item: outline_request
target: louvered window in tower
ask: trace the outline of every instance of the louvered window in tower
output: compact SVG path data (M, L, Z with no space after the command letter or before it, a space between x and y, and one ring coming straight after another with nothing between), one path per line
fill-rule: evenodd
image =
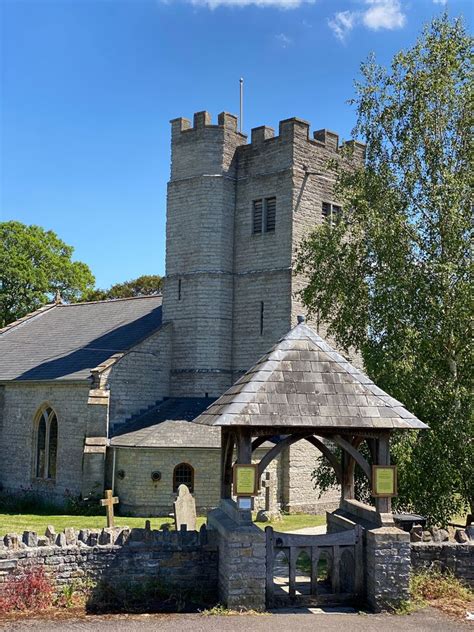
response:
M259 234L267 232L274 232L276 225L276 197L270 197L268 198L253 200L253 206L252 229L253 234Z
M275 230L276 220L276 197L270 198L265 198L265 232L271 232Z
M322 217L323 221L329 222L329 225L332 226L338 222L341 218L342 214L342 210L341 206L333 204L326 202L322 202Z
M260 199L253 202L253 232L254 234L263 232L262 231L263 207L263 201Z

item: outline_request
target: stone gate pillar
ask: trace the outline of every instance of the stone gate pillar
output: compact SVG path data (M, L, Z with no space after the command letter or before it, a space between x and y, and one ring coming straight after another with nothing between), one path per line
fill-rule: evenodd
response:
M218 585L219 599L222 604L229 608L238 610L243 609L264 610L266 605L266 563L265 534L251 522L251 511L240 511L232 500L221 500L220 507L208 513L208 526L217 532L218 552L219 556L218 565Z
M367 601L375 612L390 610L397 607L404 601L408 601L410 597L409 586L409 580L411 564L410 538L409 534L395 527L381 527L366 531L366 562L367 584Z

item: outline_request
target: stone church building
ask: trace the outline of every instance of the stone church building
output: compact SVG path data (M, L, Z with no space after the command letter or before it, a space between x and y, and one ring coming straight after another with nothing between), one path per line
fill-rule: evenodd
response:
M278 135L265 125L251 130L251 143L237 128L237 117L222 112L214 125L208 112L198 112L192 123L183 117L171 121L171 172L167 201L166 268L163 296L157 296L66 305L59 302L48 305L0 331L0 485L5 492L28 490L61 503L69 496L99 497L108 486L120 497L120 511L140 515L165 515L170 513L179 483L188 484L201 512L217 504L220 492L220 429L191 423L296 323L297 315L304 312L296 294L302 282L292 271L296 248L302 237L317 223L332 220L341 210L333 196L333 174L327 170L328 159L341 160L338 135L323 129L309 136L309 123L296 118L280 121ZM310 481L319 453L313 446L298 442L272 463L272 494L283 509L291 512L332 510L338 502L336 491L319 498ZM363 161L363 146L352 141L353 161ZM268 448L264 443L257 458Z

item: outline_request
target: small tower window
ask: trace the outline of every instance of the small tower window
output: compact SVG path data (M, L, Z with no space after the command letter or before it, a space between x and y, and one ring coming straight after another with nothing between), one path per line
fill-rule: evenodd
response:
M262 199L254 200L253 205L252 230L253 234L260 234L266 232L274 232L276 224L276 197L271 197Z
M191 493L194 491L194 470L192 466L186 463L180 463L174 468L173 475L173 492L177 494L178 489L181 484L185 484L189 489Z
M178 281L178 300L181 300L182 296L182 281L180 278Z
M260 335L263 335L264 325L264 304L263 300L260 304Z
M35 458L34 471L36 478L40 478L50 480L56 479L56 469L58 442L58 426L56 414L50 407L46 407L36 416L35 431Z
M341 206L326 202L322 202L322 217L323 221L328 221L331 227L336 224L340 220L342 213L342 208Z

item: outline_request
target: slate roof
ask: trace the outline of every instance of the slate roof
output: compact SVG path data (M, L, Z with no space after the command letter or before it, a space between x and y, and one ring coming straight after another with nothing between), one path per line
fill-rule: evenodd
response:
M180 398L170 398L145 413L130 424L125 424L114 431L110 446L119 447L142 447L157 448L184 447L221 448L220 428L208 427L191 423L191 421L210 405L215 400L212 398L182 397Z
M377 387L369 378L345 359L304 323L299 323L229 389L196 419L194 423L215 426L303 427L334 430L346 428L377 429L419 429L428 427L404 408L402 404Z
M80 380L89 378L91 370L115 354L127 351L160 327L162 321L161 296L150 296L106 301L48 306L9 326L0 333L0 381L11 380Z

